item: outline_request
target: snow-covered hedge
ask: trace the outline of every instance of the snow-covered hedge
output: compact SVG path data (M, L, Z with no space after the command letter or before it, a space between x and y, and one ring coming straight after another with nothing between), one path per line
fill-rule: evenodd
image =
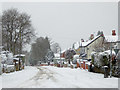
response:
M111 51L109 50L102 52L92 52L91 55L92 62L95 66L100 67L106 65L110 64L109 63L110 55L111 55ZM113 52L112 50L112 56L115 56L116 55L114 50Z
M6 54L1 54L1 62L3 62L7 61L7 59Z

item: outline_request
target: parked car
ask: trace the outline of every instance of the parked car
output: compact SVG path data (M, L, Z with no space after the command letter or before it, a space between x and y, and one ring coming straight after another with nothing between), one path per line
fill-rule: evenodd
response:
M2 64L1 66L2 68L2 72L5 73L9 73L15 71L15 66L13 65Z
M14 72L15 70L15 66L13 65L7 65L6 72L7 73Z

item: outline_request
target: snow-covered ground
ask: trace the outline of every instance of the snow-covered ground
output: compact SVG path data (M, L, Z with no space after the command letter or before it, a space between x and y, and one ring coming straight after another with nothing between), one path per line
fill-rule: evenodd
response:
M37 74L39 71L36 67L28 67L26 66L24 70L14 72L5 74L6 73L2 74L2 88L16 88L20 85L28 80Z
M113 78L115 77L109 78L104 78L104 75L102 74L92 73L85 70L80 69L62 68L55 67L51 66L42 66L40 67L26 67L25 70L20 71L7 74L3 74L2 77L2 87L5 88L118 88L118 78Z
M2 76L0 74L0 90L2 90Z

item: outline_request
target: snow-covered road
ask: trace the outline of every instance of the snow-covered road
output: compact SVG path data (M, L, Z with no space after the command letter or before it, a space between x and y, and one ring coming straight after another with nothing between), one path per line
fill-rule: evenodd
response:
M102 74L98 74L89 72L85 70L80 69L62 68L55 67L51 66L44 66L40 67L26 67L26 69L22 71L12 73L8 74L3 74L2 77L2 87L5 88L118 88L118 78L104 78L104 75Z

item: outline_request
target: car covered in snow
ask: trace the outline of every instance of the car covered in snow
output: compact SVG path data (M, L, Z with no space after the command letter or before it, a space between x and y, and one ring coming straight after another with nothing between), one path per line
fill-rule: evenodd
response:
M23 54L16 54L18 55L14 55L13 61L14 61L16 68L16 70L19 66L19 69L24 69L25 63L25 55Z
M1 53L0 51L1 57L1 63L8 64L9 65L13 64L13 54L11 52L7 51L2 51Z

